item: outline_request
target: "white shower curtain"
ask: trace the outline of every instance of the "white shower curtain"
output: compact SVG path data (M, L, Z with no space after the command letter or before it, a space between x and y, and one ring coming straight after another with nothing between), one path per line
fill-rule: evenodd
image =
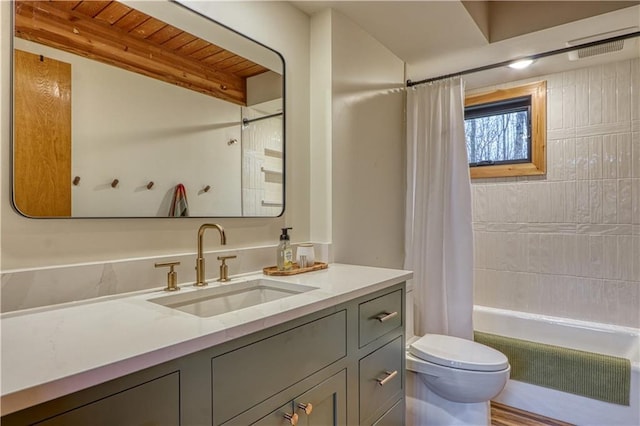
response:
M407 185L405 235L405 268L414 271L414 333L419 336L429 333L443 334L472 339L473 279L473 245L470 180L464 130L464 85L459 77L430 84L425 84L408 89L407 100Z

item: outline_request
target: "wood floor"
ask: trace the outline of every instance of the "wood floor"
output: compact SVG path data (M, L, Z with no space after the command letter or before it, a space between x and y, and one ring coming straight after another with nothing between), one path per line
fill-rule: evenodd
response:
M491 402L491 425L494 426L574 426L569 423L563 422L511 407L502 404Z

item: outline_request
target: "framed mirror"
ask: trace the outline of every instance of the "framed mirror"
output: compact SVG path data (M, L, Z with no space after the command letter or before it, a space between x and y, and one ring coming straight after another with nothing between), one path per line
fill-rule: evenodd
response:
M13 76L13 204L19 213L33 218L202 217L276 217L284 211L284 59L277 52L173 1L24 1L14 1Z

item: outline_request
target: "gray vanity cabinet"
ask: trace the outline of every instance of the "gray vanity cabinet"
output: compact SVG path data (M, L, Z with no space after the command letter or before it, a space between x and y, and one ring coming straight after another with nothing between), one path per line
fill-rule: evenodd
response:
M75 425L214 426L247 425L270 426L292 424L288 417L297 416L297 424L308 426L355 425L397 426L404 423L404 286L403 282L355 299L153 367L5 416L0 421L3 426L24 425Z

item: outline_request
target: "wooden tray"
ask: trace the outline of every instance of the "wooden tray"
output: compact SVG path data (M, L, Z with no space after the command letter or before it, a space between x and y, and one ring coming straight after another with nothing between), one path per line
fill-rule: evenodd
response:
M313 266L311 266L304 268L299 268L297 263L293 263L293 267L291 270L283 271L279 271L276 266L272 266L263 268L263 272L265 275L278 276L285 276L294 275L302 273L320 270L328 268L328 264L323 262L315 262Z

